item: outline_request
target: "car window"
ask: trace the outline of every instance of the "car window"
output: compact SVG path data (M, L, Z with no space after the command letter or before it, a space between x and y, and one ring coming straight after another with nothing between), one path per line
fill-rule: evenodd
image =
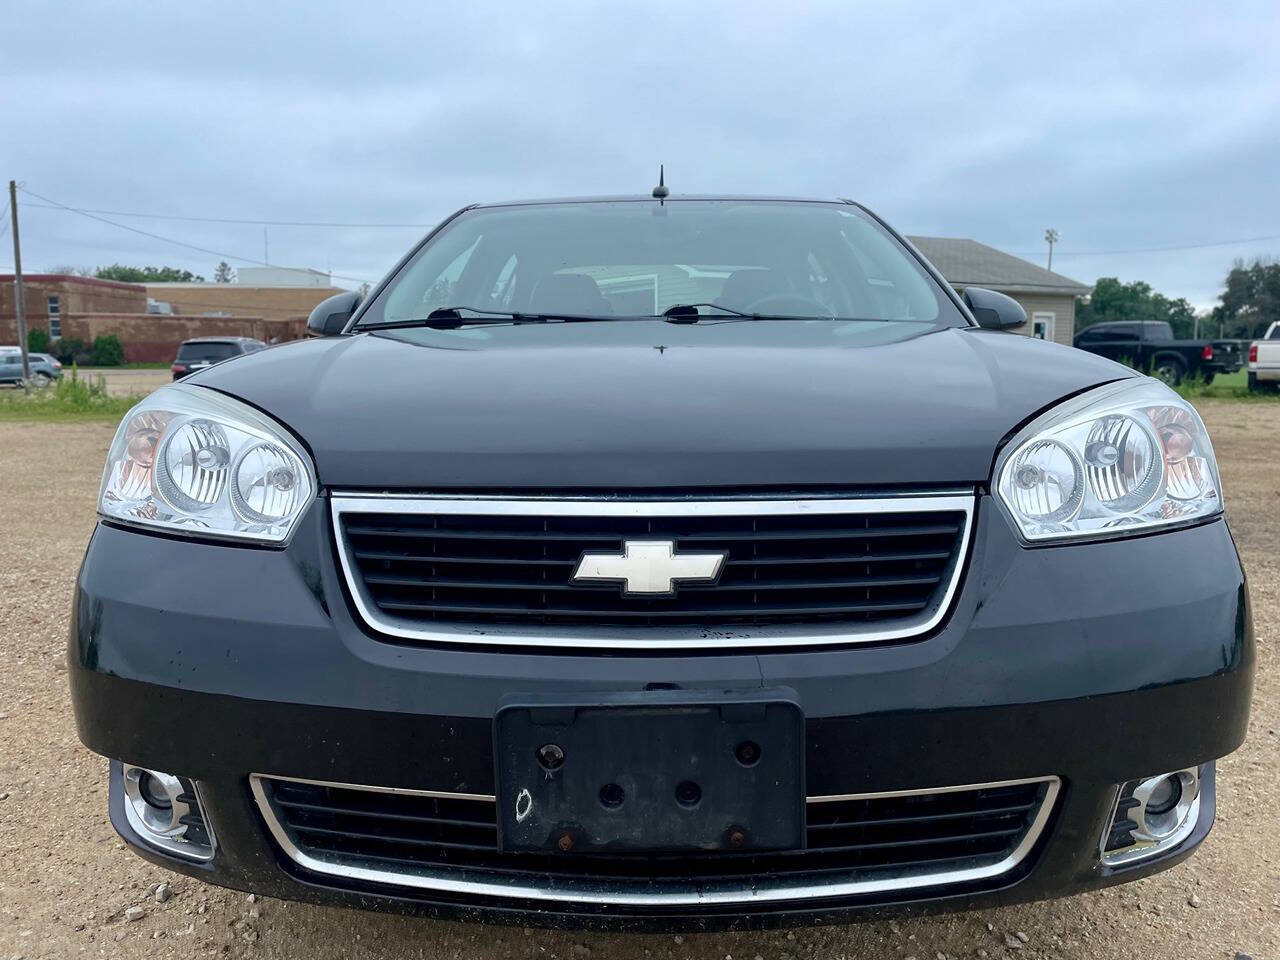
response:
M670 201L663 205L645 202L603 201L483 208L464 213L422 247L363 314L361 324L420 318L440 306L591 316L656 316L676 304L715 303L737 310L819 319L844 318L964 326L968 323L924 269L890 234L857 208L849 204L754 201Z
M1267 339L1272 340L1280 340L1280 324L1277 324L1272 327Z
M200 342L194 343L188 342L180 346L177 357L177 361L194 362L216 362L236 356L242 352L237 344L226 342Z

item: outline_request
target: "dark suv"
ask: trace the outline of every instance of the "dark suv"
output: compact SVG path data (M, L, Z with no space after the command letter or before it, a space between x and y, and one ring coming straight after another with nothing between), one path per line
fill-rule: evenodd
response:
M1012 299L978 288L957 294L910 245L859 204L834 201L646 197L469 206L437 227L364 299L344 293L315 308L311 339L248 356L156 391L125 416L109 452L94 531L77 584L68 656L79 737L110 760L112 824L143 857L204 880L277 896L358 906L589 926L699 927L833 920L888 908L967 908L1069 894L1147 875L1186 858L1208 834L1215 813L1214 762L1243 741L1256 650L1244 575L1225 521L1214 453L1197 412L1162 383L1106 359L1008 332L1026 319Z
M176 358L170 369L174 380L178 380L198 371L217 363L264 349L266 345L263 341L251 338L250 337L204 337L187 340L180 345Z

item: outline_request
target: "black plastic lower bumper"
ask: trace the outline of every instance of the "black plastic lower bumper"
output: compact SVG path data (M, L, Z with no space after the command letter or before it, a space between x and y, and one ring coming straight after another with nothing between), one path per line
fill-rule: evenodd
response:
M112 808L117 830L146 857L216 883L279 897L364 907L590 926L699 927L831 921L895 910L962 909L1065 895L1151 873L1187 856L1210 829L1214 805L1211 775L1196 830L1181 846L1156 860L1115 872L1100 865L1099 848L1120 782L1209 762L1234 750L1245 736L1255 644L1243 576L1225 522L1131 540L1033 550L1020 548L997 511L981 508L969 572L946 627L920 641L860 648L705 656L625 657L412 647L380 641L353 621L327 542L322 511L314 511L285 552L185 542L100 525L89 548L79 583L70 646L72 692L81 740L104 756L197 779L219 849L211 865L179 863L144 846ZM1042 840L1016 871L983 884L753 906L632 907L483 897L325 879L297 868L273 841L248 787L251 774L480 794L494 792L493 716L507 695L587 697L656 687L711 690L787 687L805 712L806 790L811 795L928 788L1056 775L1063 785Z

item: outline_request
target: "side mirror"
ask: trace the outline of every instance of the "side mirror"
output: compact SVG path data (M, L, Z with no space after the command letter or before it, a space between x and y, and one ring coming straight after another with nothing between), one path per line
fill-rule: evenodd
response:
M310 314L307 323L307 332L309 336L329 337L341 334L344 328L361 301L360 293L353 291L338 294L324 300L315 307Z
M982 328L991 329L1011 329L1024 325L1027 320L1026 312L1021 305L1009 296L981 287L966 287L962 292L962 298Z

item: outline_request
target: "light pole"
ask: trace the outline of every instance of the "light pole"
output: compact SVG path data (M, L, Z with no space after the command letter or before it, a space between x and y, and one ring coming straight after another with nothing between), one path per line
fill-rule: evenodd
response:
M1051 271L1052 267L1053 246L1059 239L1059 234L1057 230L1053 228L1049 228L1045 230L1044 238L1048 244L1048 260L1047 269Z

